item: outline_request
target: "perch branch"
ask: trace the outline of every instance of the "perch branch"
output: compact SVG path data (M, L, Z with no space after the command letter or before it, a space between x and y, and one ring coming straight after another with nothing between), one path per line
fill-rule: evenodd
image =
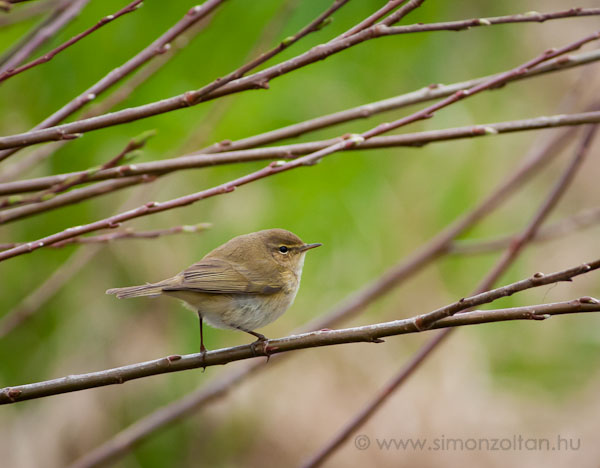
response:
M364 326L335 330L323 330L276 339L268 340L268 355L266 348L253 350L251 345L244 345L188 355L172 355L167 357L106 370L76 375L70 375L62 378L0 389L0 404L7 404L108 385L119 384L139 378L191 369L221 365L236 361L254 358L258 354L264 356L302 349L360 342L380 343L382 338L423 331L415 327L415 318L410 318ZM600 311L600 301L591 297L583 297L572 301L507 309L467 312L454 317L449 317L436 323L434 328L444 328L509 320L542 320L554 315L571 313Z

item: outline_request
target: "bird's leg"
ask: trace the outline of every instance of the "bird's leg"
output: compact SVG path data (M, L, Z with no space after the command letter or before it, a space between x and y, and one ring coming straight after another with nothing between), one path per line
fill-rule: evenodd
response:
M239 327L237 328L258 338L256 341L250 344L252 351L254 356L257 356L256 349L256 345L260 343L263 344L263 352L267 359L267 363L270 358L269 348L268 343L268 338L261 334L251 330L247 330Z
M204 355L203 358L204 360L207 350L205 346L204 347L203 338L203 318L200 311L198 309L197 314L198 312L199 322L200 342L200 353ZM204 365L203 368L203 372L204 372L206 368Z

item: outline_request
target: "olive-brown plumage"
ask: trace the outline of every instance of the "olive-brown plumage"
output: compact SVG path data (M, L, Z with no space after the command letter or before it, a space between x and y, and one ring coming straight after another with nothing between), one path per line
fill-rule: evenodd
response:
M179 299L198 313L200 325L201 351L205 351L202 333L203 320L213 327L238 329L254 335L260 340L266 340L264 336L253 331L272 322L284 313L293 302L299 287L305 254L309 250L322 244L305 244L297 235L282 229L270 229L236 237L209 253L201 260L173 277L156 283L132 287L109 289L106 294L114 294L119 298L168 295Z

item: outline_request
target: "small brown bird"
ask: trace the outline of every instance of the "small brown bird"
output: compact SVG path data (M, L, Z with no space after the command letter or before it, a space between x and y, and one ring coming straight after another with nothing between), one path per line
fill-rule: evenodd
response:
M308 250L323 245L319 243L306 244L297 235L282 229L269 229L236 237L210 252L201 260L173 277L157 283L107 290L106 294L114 294L119 298L126 298L144 296L156 297L163 294L180 299L190 308L198 313L200 328L200 352L206 352L203 339L203 321L216 328L241 330L258 338L257 342L266 341L267 337L254 331L272 322L282 315L292 304L298 291L305 255Z

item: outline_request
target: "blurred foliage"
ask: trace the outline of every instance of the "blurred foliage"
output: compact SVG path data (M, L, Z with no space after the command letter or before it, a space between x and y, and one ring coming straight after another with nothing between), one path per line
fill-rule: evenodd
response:
M234 235L272 227L288 228L308 242L322 242L324 247L308 255L301 290L293 309L264 332L277 337L319 315L403 258L472 206L514 168L540 133L533 132L429 145L423 148L349 152L331 156L316 166L287 172L187 207L132 221L128 225L145 230L202 222L214 223L210 231L151 240L119 241L104 249L31 320L0 342L0 386L111 367L174 353L197 351L197 318L169 299L118 301L103 294L107 288L158 280L176 273ZM158 129L138 160L147 161L177 156L192 138L197 148L224 139L236 139L440 82L449 83L504 70L528 59L547 47L565 44L598 25L596 17L553 22L390 37L371 41L272 81L270 90L250 91L191 108L93 132L66 145L29 175L49 174L84 169L110 160L133 136L150 129ZM0 86L0 134L13 134L30 128L133 55L180 18L194 3L187 0L168 3L148 0L141 9L115 21L46 63L11 79ZM600 353L597 316L554 318L549 324L525 323L494 324L461 331L455 340L473 340L486 361L494 387L526 399L529 391L558 402L570 398L596 374ZM240 65L283 1L226 2L203 32L157 74L137 89L119 108L139 105L197 88ZM204 373L191 371L88 392L89 396L62 396L3 409L13 422L48 405L66 409L70 398L90 414L55 433L58 466L160 406L182 396L227 369L209 369ZM226 403L160 433L118 464L123 467L198 466L236 466L257 461L243 457L272 423L238 402L230 412ZM467 100L440 112L435 118L403 130L412 131L531 117L555 112L560 100L582 71L573 70L511 85ZM468 294L499 256L489 255L444 258L369 308L368 313L351 322L362 324L421 313ZM35 239L73 225L94 221L115 212L133 193L149 189L142 186L10 224L0 231L0 242ZM8 312L77 250L73 247L45 249L7 261L1 267L0 309ZM553 271L597 256L597 227L575 237L529 248L501 282L516 280L538 270ZM492 217L468 235L476 237L515 232L524 226L564 164L560 161L547 169ZM404 22L428 22L558 8L561 2L427 2ZM262 162L179 172L154 182L149 198L164 200L207 188L264 166ZM344 31L384 2L372 0L351 2L337 13L333 24L299 42L275 60L285 60ZM499 307L600 294L596 279L589 278L500 300ZM123 6L123 0L91 1L82 14L44 47L46 51ZM582 174L553 218L599 203L599 196L590 175ZM405 109L306 135L294 141L307 141L366 129L410 111ZM324 9L324 1L301 1L277 37L292 35ZM377 351L403 360L426 336L391 339ZM227 331L207 330L209 348L245 343L248 337ZM35 19L0 30L0 45L6 49L40 20ZM251 398L285 399L274 387ZM284 405L295 415L306 403L291 401ZM354 372L355 362L345 361L341 374ZM42 411L39 424L48 424L51 410ZM311 368L303 368L297 379L310 379ZM223 118L213 119L223 103L228 106ZM335 396L323 395L323 401L335 406ZM448 366L461 355L444 356ZM588 161L588 168L598 169L598 161ZM35 148L13 157L15 161Z

